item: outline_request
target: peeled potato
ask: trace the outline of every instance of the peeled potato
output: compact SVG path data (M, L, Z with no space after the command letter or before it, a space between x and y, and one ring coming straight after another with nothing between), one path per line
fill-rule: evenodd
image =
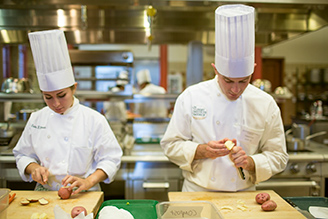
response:
M230 150L236 145L230 140L229 140L225 142L225 146L226 146L228 150Z

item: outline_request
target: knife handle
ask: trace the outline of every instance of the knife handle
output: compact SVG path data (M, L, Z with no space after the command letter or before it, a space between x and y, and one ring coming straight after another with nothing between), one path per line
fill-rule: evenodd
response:
M241 179L245 180L245 175L242 167L238 167L240 168L237 168Z

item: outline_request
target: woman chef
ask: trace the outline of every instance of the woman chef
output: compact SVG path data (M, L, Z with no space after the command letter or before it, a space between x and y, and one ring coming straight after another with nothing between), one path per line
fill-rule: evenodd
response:
M268 179L273 175L282 171L286 166L288 159L286 150L283 126L279 108L272 97L249 83L254 69L254 7L239 5L224 5L216 9L215 13L216 43L215 64L212 65L216 75L214 79L196 84L189 87L179 96L176 102L172 117L161 143L167 157L183 170L184 182L182 191L237 191L255 189L255 184ZM236 145L230 151L226 148L225 143L229 138Z
M44 100L47 106L32 114L26 125L21 137L13 150L20 175L24 181L37 181L36 190L59 190L60 187L69 185L71 189L75 188L72 195L84 190L100 190L99 182L111 183L120 166L122 151L105 117L96 111L79 104L79 100L74 97L77 85L75 82L64 33L58 30L45 31L30 33L29 38L36 68L39 85Z

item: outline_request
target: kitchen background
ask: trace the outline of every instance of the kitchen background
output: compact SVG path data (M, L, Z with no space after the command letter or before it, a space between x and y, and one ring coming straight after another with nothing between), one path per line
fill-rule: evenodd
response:
M294 116L303 116L310 113L312 105L315 101L319 99L323 101L323 115L328 116L328 91L327 87L328 81L328 45L327 41L328 35L328 27L324 27L316 31L303 34L299 36L276 44L263 47L258 50L261 54L262 60L262 75L264 79L268 76L270 78L279 77L280 73L282 78L279 86L286 86L293 94L292 98L286 99L282 102L278 101L281 107L285 125L290 125ZM154 83L160 85L160 62L161 56L160 49L160 45L152 45L150 49L148 45L130 44L85 44L76 46L76 49L83 50L99 50L97 51L123 50L132 51L134 59L132 71L135 73L144 68L149 68ZM3 80L9 77L19 78L28 77L31 83L31 89L38 93L38 87L33 60L29 47L24 44L20 45L2 44L2 69L0 69ZM180 93L186 86L186 73L188 65L188 56L192 46L189 44L177 44L167 45L167 79L168 83L167 88L168 93ZM203 80L209 79L213 77L214 73L210 64L214 61L214 46L210 45L202 45L201 51L202 59L202 66L203 70L202 75ZM75 72L88 71L85 73L89 78L91 68L84 66L82 67L75 67ZM277 61L282 65L280 69L275 69L270 63L271 59ZM88 89L88 85L83 88L85 82L79 82L80 89ZM105 69L108 67L100 66L98 68L99 75L101 75L101 69ZM105 91L106 88L99 88L98 91ZM176 86L171 86L172 82L177 82ZM273 92L276 87L272 87L270 92ZM115 84L104 86L109 87L116 85ZM76 75L77 79L82 75ZM135 87L135 81L131 81ZM317 77L313 74L317 72ZM270 72L266 72L267 68Z
M21 110L32 110L44 106L38 87L33 60L27 39L28 31L59 28L64 30L71 52L71 57L79 87L78 97L84 103L102 112L102 103L114 97L108 89L114 86L118 71L125 70L129 72L129 85L125 94L119 97L128 101L141 99L136 95L132 95L132 87L136 85L135 74L139 69L149 68L154 83L166 87L168 92L163 98L174 104L174 99L188 85L212 78L214 73L210 64L214 61L214 8L231 1L110 1L93 0L92 4L87 1L65 1L55 0L44 2L32 0L17 1L13 0L4 0L0 6L0 67L0 76L1 82L10 77L28 79L33 93L29 95L6 93L2 88L0 108L0 120L3 128L10 127L4 122L11 119L10 125L17 126L24 124L25 118L20 114ZM258 83L259 87L271 93L276 99L281 109L286 131L295 123L311 125L311 134L328 130L328 40L328 2L324 0L314 0L309 3L301 0L271 1L239 1L257 7L256 58L257 65L253 79L269 80ZM107 197L134 198L167 199L167 192L180 190L183 179L180 170L174 165L166 160L157 144L140 145L137 140L132 151L126 150L121 169L114 183L110 185L102 185ZM311 151L303 150L296 153L290 151L290 161L285 171L258 188L274 189L284 196L318 195L327 197L328 157L326 147L328 143L328 133L314 138L315 143ZM6 186L16 189L33 188L33 185L23 184L17 173L14 159L10 151L0 149L0 186ZM156 132L155 141L164 131L169 118L149 122L139 118L132 121L125 131L129 134L136 130L150 130ZM103 60L106 55L95 58L101 51L108 55L108 60ZM121 60L115 60L114 51L119 51ZM318 114L318 101L322 101L322 112ZM113 129L121 130L121 126L111 123ZM291 93L281 93L286 87ZM83 54L90 54L83 58L79 58ZM8 145L4 144L4 148L8 149Z

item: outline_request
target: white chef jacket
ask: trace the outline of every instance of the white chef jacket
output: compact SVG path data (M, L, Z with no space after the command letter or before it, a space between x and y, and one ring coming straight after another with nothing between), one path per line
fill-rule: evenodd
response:
M135 113L139 114L143 117L152 118L157 117L166 118L168 113L168 104L164 101L166 100L152 100L141 103L137 103L135 104L136 106ZM147 84L144 88L140 90L139 94L144 94L142 95L149 94L165 94L166 90L162 87L154 84Z
M109 101L107 101L103 103L103 106L106 118L110 121L115 121L126 122L127 120L127 114L126 105L124 101L120 99L114 98L113 98Z
M103 170L109 177L103 182L108 183L114 180L114 177L120 166L122 151L105 117L96 111L83 105L79 104L79 100L74 97L74 105L63 115L54 112L48 106L36 112L32 113L17 144L13 150L20 176L25 181L33 181L30 175L25 174L25 169L31 162L35 162L47 168L50 173L48 184L44 185L45 188L51 190L58 190L61 186L61 181L67 174L71 175L86 178L98 169ZM89 190L100 190L99 183Z
M242 95L235 101L228 100L219 87L216 76L214 79L196 84L187 88L176 100L174 111L166 132L160 142L166 156L183 170L183 177L196 185L209 190L222 191L238 191L253 187L257 183L269 179L271 176L284 170L287 164L288 158L285 141L284 130L279 108L273 98L268 94L249 84ZM245 170L246 179L242 180L229 156L219 157L215 159L204 159L194 160L197 145L207 143L212 140L220 140L224 138L237 139L237 145L242 147L248 155L252 157L255 163L255 174L251 174Z

